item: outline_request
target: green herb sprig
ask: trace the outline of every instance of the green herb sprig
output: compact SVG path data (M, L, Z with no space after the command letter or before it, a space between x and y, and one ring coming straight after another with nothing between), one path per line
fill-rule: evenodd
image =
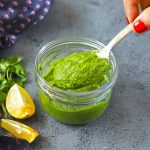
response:
M6 96L9 90L15 83L23 87L25 86L26 82L26 77L28 73L27 72L24 68L20 63L22 61L22 57L17 56L13 57L9 57L4 59L0 59L0 105L3 111L5 119L7 116L7 112L5 106L5 104Z

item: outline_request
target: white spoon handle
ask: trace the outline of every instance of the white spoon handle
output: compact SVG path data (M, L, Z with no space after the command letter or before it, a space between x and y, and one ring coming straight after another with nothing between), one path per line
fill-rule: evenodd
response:
M112 48L120 41L131 32L133 31L132 23L131 23L127 26L116 35L106 46L105 48L104 46L104 50L106 50L108 54L109 54Z

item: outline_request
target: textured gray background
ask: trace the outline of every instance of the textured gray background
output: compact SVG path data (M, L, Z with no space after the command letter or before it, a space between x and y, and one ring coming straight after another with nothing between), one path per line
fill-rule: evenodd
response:
M80 126L76 127L72 126L68 126L55 121L45 113L39 104L33 70L34 66L34 60L37 53L44 44L53 39L64 36L81 36L93 38L107 44L115 34L121 30L126 24L123 8L122 0L55 0L55 1L52 9L42 23L30 28L21 36L16 45L9 49L0 52L0 57L19 55L24 57L24 64L30 73L28 79L29 83L26 88L31 94L34 99L36 106L36 114L33 118L22 121L24 123L31 126L39 131L40 137L31 144L31 149L34 150L150 150L150 33L139 36L132 34L122 41L114 50L119 66L119 77L112 96L111 102L105 114L94 122L84 126Z

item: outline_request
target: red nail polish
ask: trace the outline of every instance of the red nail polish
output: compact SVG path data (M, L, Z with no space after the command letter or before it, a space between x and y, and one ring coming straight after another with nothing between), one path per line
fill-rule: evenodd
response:
M135 22L134 21L133 26L134 30L138 33L141 33L147 30L148 28L144 23L142 20L139 20Z
M130 23L127 17L126 16L126 20L127 24L131 24Z

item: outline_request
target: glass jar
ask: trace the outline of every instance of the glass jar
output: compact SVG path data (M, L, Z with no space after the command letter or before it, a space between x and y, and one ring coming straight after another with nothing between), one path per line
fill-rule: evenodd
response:
M42 76L46 71L50 65L52 61L58 58L63 57L75 52L79 52L87 50L91 51L97 49L95 50L100 50L105 46L98 41L96 41L91 39L74 37L64 38L55 40L49 43L42 48L38 54L35 61L35 75L36 81L38 85L38 93L40 101L43 107L48 114L57 120L63 123L77 125L85 124L90 122L94 120L103 114L107 107L109 103L113 87L117 79L118 71L116 60L112 52L110 54L110 61L112 65L112 69L108 75L109 82L108 82L99 88L91 91L85 92L74 92L66 91L50 85Z

